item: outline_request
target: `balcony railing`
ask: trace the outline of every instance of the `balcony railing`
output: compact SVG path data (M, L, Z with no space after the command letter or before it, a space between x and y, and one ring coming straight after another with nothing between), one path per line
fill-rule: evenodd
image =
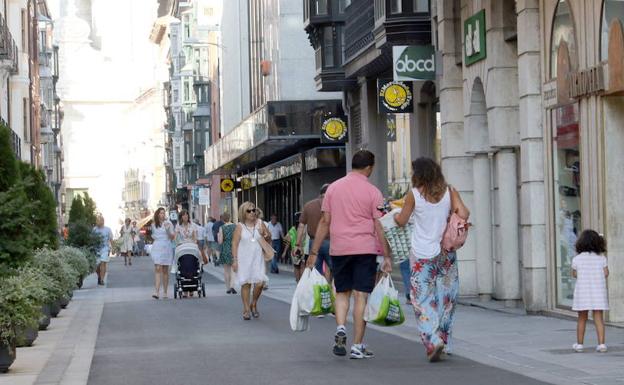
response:
M0 60L9 62L9 68L12 74L18 72L18 49L16 44L11 34L4 15L0 15Z
M8 128L10 132L10 139L11 147L17 159L21 159L21 140L19 136L10 128L8 124L4 119L0 118L0 125L1 125Z

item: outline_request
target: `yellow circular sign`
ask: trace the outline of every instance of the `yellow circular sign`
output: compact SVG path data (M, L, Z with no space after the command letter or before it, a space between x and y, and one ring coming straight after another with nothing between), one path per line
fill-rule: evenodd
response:
M248 190L248 189L252 188L252 182L250 178L242 178L241 181L241 186L244 190Z
M220 184L221 190L224 192L231 192L234 188L234 181L231 179L223 179Z
M330 118L326 120L323 124L322 129L323 133L326 138L331 140L338 141L344 139L347 133L347 126L345 121L339 118Z
M386 88L384 94L384 98L387 103L391 106L397 108L404 104L407 99L407 92L406 88L398 84L393 84Z

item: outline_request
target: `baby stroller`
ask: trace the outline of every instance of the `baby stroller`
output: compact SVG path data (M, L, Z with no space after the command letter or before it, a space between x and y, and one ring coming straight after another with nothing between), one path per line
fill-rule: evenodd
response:
M174 298L182 298L184 292L193 292L197 291L199 295L206 297L205 284L202 281L202 275L203 271L202 267L200 251L196 244L184 243L177 246L175 250L176 277L176 281L174 285Z

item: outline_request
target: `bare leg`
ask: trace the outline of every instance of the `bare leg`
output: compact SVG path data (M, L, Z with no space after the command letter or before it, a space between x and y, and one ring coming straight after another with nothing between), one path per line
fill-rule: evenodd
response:
M301 265L295 265L294 268L294 273L297 284L298 283L302 275L302 270Z
M107 268L107 262L102 262L100 265L100 278L102 282L103 283L106 276Z
M232 288L232 265L224 264L224 278L226 289L229 290Z
M263 287L264 283L259 283L254 285L253 293L253 297L251 305L251 310L252 308L255 312L257 309L257 303L263 291Z
M346 325L347 319L347 315L349 310L350 304L351 290L346 292L342 292L336 293L335 307L336 323L338 326L342 325Z
M248 314L250 310L250 298L251 292L250 294L251 288L251 284L243 284L241 290L241 295L243 306L243 312L244 314Z
M361 344L364 336L366 327L366 323L364 320L364 314L367 302L368 294L364 292L354 291L355 299L354 307L353 311L354 325L354 344Z
M159 294L160 290L161 282L160 265L158 265L156 264L154 269L155 285L155 291L154 293L157 297Z
M579 344L583 344L586 327L586 323L588 318L588 311L579 311L578 313L577 328L577 343Z
M601 310L594 310L593 312L593 316L597 334L598 342L598 344L605 344L605 326L603 316L603 311Z
M132 252L129 252L127 253L128 257L128 261L129 265L132 265Z
M167 297L169 280L169 266L167 265L161 265L161 270L163 286L163 294L166 298Z

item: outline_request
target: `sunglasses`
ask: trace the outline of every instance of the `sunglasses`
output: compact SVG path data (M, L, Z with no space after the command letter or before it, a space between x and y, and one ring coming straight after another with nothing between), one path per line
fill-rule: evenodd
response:
M248 214L249 213L255 213L256 211L255 207L254 209L248 209L246 210Z

